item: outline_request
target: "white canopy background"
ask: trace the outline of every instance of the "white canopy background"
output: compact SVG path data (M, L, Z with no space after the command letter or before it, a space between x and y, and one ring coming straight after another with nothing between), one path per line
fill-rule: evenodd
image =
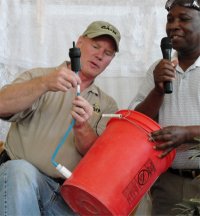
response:
M166 11L164 8L165 0L72 0L0 0L0 87L10 82L20 73L29 68L40 66L57 66L65 60L69 60L68 51L72 46L72 42L77 40L79 35L84 31L87 25L96 20L103 20L111 22L118 27L121 33L122 37L120 45L120 51L116 56L114 60L108 68L96 81L103 89L117 100L120 109L126 109L132 99L135 95L148 67L156 60L162 57L160 46L160 39L165 36ZM5 140L9 124L0 120L0 140ZM148 206L142 204L142 215L146 214Z
M111 1L103 0L0 0L0 87L7 83L11 82L19 73L29 68L40 66L53 66L58 65L68 58L68 51L72 46L72 41L76 41L78 37L85 29L87 25L96 20L105 20L110 22L117 26L121 32L122 37L119 52L107 70L97 79L97 83L107 92L117 100L120 109L126 109L131 100L134 96L143 77L148 67L158 58L162 58L160 47L160 41L165 35L166 12L164 8L165 0L109 0ZM0 121L0 139L4 141L8 127L7 123Z

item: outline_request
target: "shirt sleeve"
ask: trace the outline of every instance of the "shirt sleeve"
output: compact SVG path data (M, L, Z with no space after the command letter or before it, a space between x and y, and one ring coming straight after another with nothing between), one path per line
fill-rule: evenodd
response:
M148 70L145 77L144 78L143 82L140 84L139 89L135 97L130 103L128 107L128 109L134 110L136 106L142 102L154 87L155 86L154 81L153 72L155 68L155 67L158 63L160 61L156 61L155 63L151 65L151 66Z
M31 115L35 112L33 111L36 110L39 104L39 101L41 99L36 100L32 105L32 106L25 110L21 112L15 114L9 117L3 118L0 119L10 122L19 122L25 119L30 117L31 119ZM26 71L24 72L20 75L10 84L4 86L3 88L5 88L13 84L22 83L30 80L34 77L33 76L31 69L30 71Z

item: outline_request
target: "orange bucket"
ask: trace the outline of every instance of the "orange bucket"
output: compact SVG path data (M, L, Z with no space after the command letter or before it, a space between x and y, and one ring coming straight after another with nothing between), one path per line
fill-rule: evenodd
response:
M81 161L75 169L69 179L65 181L61 188L61 193L64 199L74 211L81 215L100 215L98 216L118 215L122 216L129 215L137 206L137 205L144 195L150 188L159 176L162 173L168 169L172 162L175 156L175 150L162 159L158 158L158 156L161 152L153 150L154 143L149 140L149 133L156 130L160 129L160 126L150 118L136 111L122 110L116 113L121 114L121 118L113 118L109 121L105 130Z

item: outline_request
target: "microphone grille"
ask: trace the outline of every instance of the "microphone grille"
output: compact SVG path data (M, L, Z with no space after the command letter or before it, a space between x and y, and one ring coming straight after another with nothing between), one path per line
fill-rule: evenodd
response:
M161 48L162 49L172 49L172 45L171 41L169 37L165 37L161 39L161 46L160 44Z

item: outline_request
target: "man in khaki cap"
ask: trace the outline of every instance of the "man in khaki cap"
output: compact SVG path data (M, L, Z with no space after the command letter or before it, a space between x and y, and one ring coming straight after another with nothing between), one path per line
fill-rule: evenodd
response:
M80 62L81 68L78 74L71 70L71 66L70 62L65 62L60 66L53 68L37 68L24 72L9 85L3 87L0 91L0 115L1 119L11 122L11 126L5 144L5 150L3 153L3 158L9 158L0 168L0 215L76 215L64 201L60 195L60 186L65 179L51 163L52 156L59 142L74 118L75 123L64 144L56 156L55 160L65 167L72 171L105 128L108 119L101 118L103 113L113 113L117 111L117 105L115 101L98 87L94 83L95 78L105 70L119 50L120 33L117 28L107 22L101 21L97 21L90 24L83 34L77 39L76 46L80 49L81 53ZM76 91L80 85L80 94L78 97Z
M115 42L116 47L116 51L119 51L119 42L121 37L119 32L117 28L109 23L107 22L101 21L97 21L92 23L88 26L88 27L83 34L83 36L86 36L90 38L94 38L103 35L109 35Z

